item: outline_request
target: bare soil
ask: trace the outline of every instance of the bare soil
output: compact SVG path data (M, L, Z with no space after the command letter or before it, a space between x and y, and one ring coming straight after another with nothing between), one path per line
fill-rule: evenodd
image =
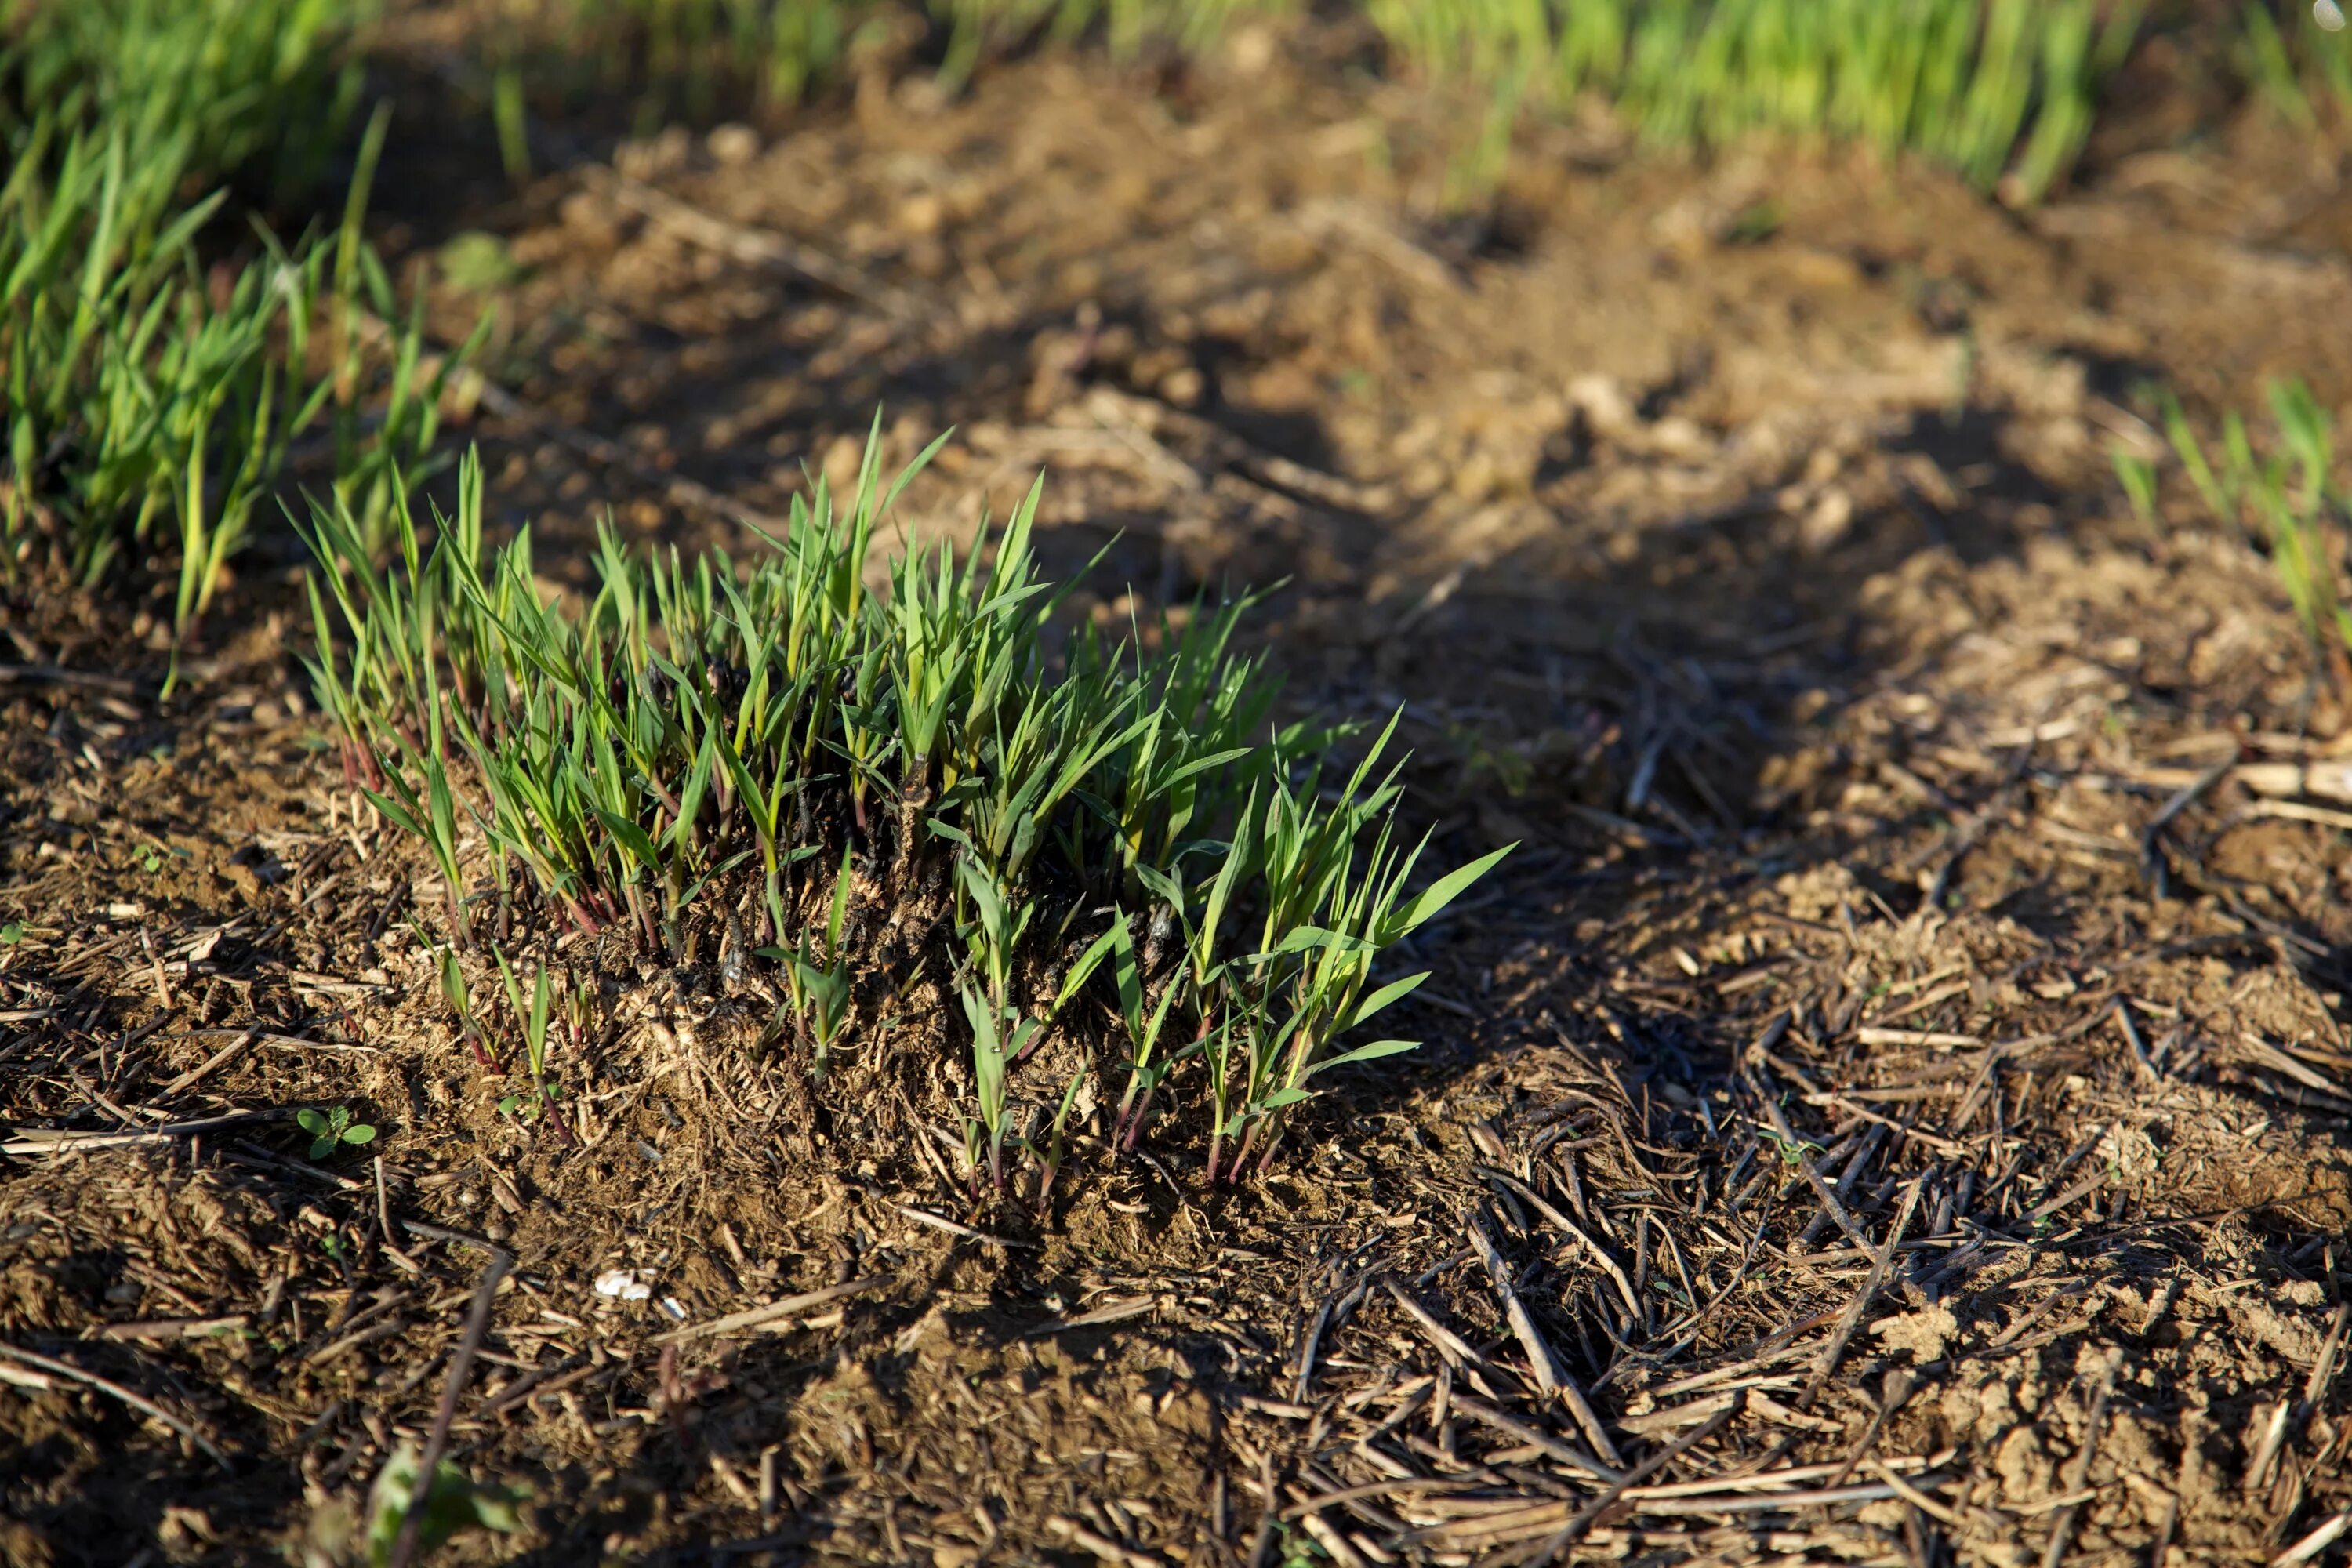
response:
M457 1361L453 1456L527 1496L525 1534L453 1546L450 1561L1245 1563L1538 1561L2263 1562L2352 1504L2342 1357L2352 1199L2342 719L2264 559L2176 497L2158 527L2129 516L2108 448L2158 452L2132 385L2160 376L2209 413L2288 373L2352 406L2352 199L2335 153L2246 121L2195 153L2105 146L2075 195L2021 216L1927 170L1785 148L1697 163L1636 153L1601 116L1528 136L1492 199L1448 205L1465 105L1366 74L1357 37L1245 33L1185 72L1042 58L992 70L964 98L880 76L776 138L734 127L624 144L509 196L426 87L382 184L396 248L495 232L511 266L436 300L446 336L497 310L489 371L512 395L471 421L505 525L534 519L550 584L577 586L604 508L637 541L736 544L814 471L844 469L879 404L898 458L949 424L961 434L901 508L909 533L964 533L1048 468L1046 549L1073 568L1108 550L1076 612L1118 620L1222 584L1283 582L1256 623L1300 703L1376 721L1404 702L1417 811L1448 857L1522 845L1412 955L1437 972L1408 1018L1426 1045L1318 1102L1265 1177L1213 1191L1191 1146L1111 1158L1098 1111L1047 1213L971 1198L954 1151L754 1045L769 1005L706 954L676 972L527 929L509 940L600 988L596 1026L558 1046L566 1110L526 1123L451 1021L410 920L439 918L435 874L348 791L308 696L292 549L249 558L181 693L158 702L159 637L134 605L47 593L6 608L0 717L0 1563L330 1563L384 1458L430 1426ZM312 1162L295 1108L348 1106L376 1141ZM491 1254L513 1258L478 1355L457 1352Z

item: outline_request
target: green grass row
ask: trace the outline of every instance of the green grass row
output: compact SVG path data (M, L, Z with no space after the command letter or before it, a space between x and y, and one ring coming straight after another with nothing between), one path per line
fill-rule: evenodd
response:
M2341 580L2352 529L2352 494L2336 470L2334 420L2301 382L2279 380L2266 388L2271 419L2260 447L2246 420L2234 410L2224 415L2217 445L2210 451L2198 437L2178 399L2168 391L2156 395L2167 441L2202 511L2212 521L2240 530L2252 545L2267 553L2326 675L2342 695L2352 699L2352 609L2344 600ZM2159 475L2155 462L2117 450L2114 460L2124 489L2142 521L2153 528L2159 518Z
M176 559L173 621L183 629L208 607L223 567L269 510L296 445L318 446L330 483L366 518L385 516L391 493L426 461L436 432L438 384L421 374L414 330L380 353L381 314L393 310L389 279L360 231L366 188L386 128L380 115L362 137L339 223L283 244L249 208L315 198L351 144L360 77L341 57L352 8L335 0L98 0L75 6L18 5L8 14L0 66L0 142L8 161L0 209L0 583L22 584L45 566L87 584L105 575L127 549L157 548Z
M2038 200L2068 174L2090 136L2105 83L2150 30L2184 26L2186 7L2158 0L1360 0L1398 68L1474 83L1496 103L1483 173L1491 178L1518 113L1559 111L1588 94L1606 100L1653 144L1721 144L1756 133L1858 141L1935 158L2014 201ZM639 91L649 120L742 101L781 109L842 71L858 52L928 29L948 81L961 82L987 48L1097 38L1122 57L1153 47L1202 49L1241 20L1297 15L1298 0L526 0L505 10L493 48L561 77L551 39L593 92ZM2352 47L2298 0L2241 0L2226 39L2226 69L2299 121L2315 123L2324 105L2352 105ZM520 65L505 79L518 96L524 83Z
M363 491L379 524L396 479L427 459L436 399L409 359L370 354L394 302L348 201L341 231L282 243L251 223L250 210L299 211L348 169L373 0L0 0L0 571L13 583L42 558L79 581L96 581L130 551L174 556L173 620L184 628L207 607L222 566L274 506L289 456L325 441L336 486ZM1363 0L1401 68L1478 82L1496 103L1481 174L1491 178L1516 116L1601 94L1653 142L1723 142L1753 132L1845 138L1927 153L2017 200L2038 197L2065 175L2090 134L2103 85L2146 32L2179 19L2151 0ZM847 69L858 53L929 28L946 79L961 79L987 48L1098 37L1115 52L1204 47L1243 18L1293 13L1294 0L520 0L489 9L487 37L511 148L526 91L626 90L660 113L744 101L781 109ZM2235 11L2230 68L2285 115L2310 125L2352 101L2352 54L2301 5L2249 0Z
M497 550L484 544L480 470L466 466L455 515L436 521L429 551L412 524L387 568L342 506L314 512L318 698L342 728L348 762L386 818L424 842L440 869L454 941L473 941L487 904L678 955L694 931L738 921L782 1004L775 1031L820 1078L853 1051L868 1070L957 1040L973 1173L1003 1190L1009 1150L1028 1152L1043 1201L1085 1084L1119 1097L1108 1138L1124 1147L1179 1106L1205 1138L1210 1179L1231 1179L1272 1153L1286 1115L1327 1069L1412 1048L1406 1041L1352 1043L1353 1032L1423 978L1374 983L1374 964L1502 858L1499 850L1421 887L1422 848L1397 837L1397 773L1383 732L1352 770L1326 771L1334 731L1274 718L1277 682L1234 639L1244 604L1226 604L1118 637L1047 629L1069 586L1045 579L1030 549L1034 489L992 542L900 554L881 594L863 575L878 522L910 471L886 492L871 444L855 491L840 509L822 481L751 560L632 553L608 530L597 556L602 585L583 606L550 602L536 585L529 531ZM929 982L954 999L952 1020L921 1015L915 988ZM509 971L517 1018L547 1018L544 984L527 1008ZM928 1055L907 1081L936 1080Z

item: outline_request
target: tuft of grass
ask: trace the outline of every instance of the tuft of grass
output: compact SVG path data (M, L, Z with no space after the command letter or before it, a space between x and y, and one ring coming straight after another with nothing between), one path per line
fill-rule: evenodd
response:
M2166 437L2201 504L2215 521L2238 527L2270 557L2297 616L2339 690L2352 694L2352 610L2344 601L2340 582L2352 494L2335 475L2333 421L2301 381L2273 381L2266 389L2273 426L2265 455L2259 455L2245 420L2233 410L2224 416L2218 450L2209 454L2173 394L2159 394Z
M518 129L527 68L530 89L576 101L593 95L636 94L635 118L648 130L678 116L707 121L719 112L786 110L865 58L931 32L941 80L953 87L967 79L988 49L1028 43L1062 44L1098 36L1117 58L1131 58L1156 43L1192 50L1208 47L1235 18L1297 12L1296 0L929 0L927 5L906 0L521 0L505 10L491 51L498 64L490 105L510 174L528 166Z
M257 222L241 247L248 261L213 260L227 193L188 196L222 175L267 163L289 184L291 155L326 156L349 94L330 83L324 57L345 10L309 0L183 5L110 0L87 7L18 8L14 46L0 62L0 133L12 160L0 200L0 579L13 579L40 557L81 584L102 578L128 548L170 545L176 554L173 626L182 634L208 608L225 568L268 507L298 438L331 437L337 490L352 495L359 516L381 521L391 490L417 478L437 430L437 403L451 361L426 374L415 322L381 365L347 324L364 303L389 308L389 281L359 231L387 120L380 113L362 142L339 236L285 247ZM313 327L332 312L345 324L334 345L314 341Z
M1651 142L1722 144L1752 132L1867 142L1889 152L1919 151L2019 201L2035 201L2066 174L2087 139L2100 86L2137 37L2145 9L2138 0L2112 5L2095 0L1464 0L1434 6L1413 0L1367 0L1366 10L1405 59L1437 72L1500 86L1507 101L1533 108L1565 105L1585 92L1607 97Z
M192 241L217 202L173 213L173 167L140 163L123 134L68 136L52 183L39 179L52 121L36 127L0 198L0 355L6 363L7 469L0 530L13 561L29 552L37 521L78 579L98 576L127 534L143 542L165 514L175 521L194 578L237 539L302 410L285 406L285 353L277 346L292 307L306 310L321 279L317 261L275 252L237 277L223 300L209 299Z
M68 132L106 131L121 134L140 163L161 157L173 172L204 185L245 175L273 201L297 199L320 183L358 108L362 77L347 44L378 9L373 0L86 0L68 5L35 0L0 0L0 135L11 137L47 118Z
M2331 110L2338 117L2352 110L2352 34L2346 33L2343 12L2330 0L2316 5L2288 1L2283 16L2264 0L2249 0L2241 7L2231 64L2237 75L2271 109L2297 127L2317 131L2324 112Z
M972 1181L1002 1193L1027 1168L1044 1202L1085 1079L1119 1100L1112 1140L1125 1150L1180 1110L1199 1125L1211 1179L1231 1181L1270 1160L1290 1113L1331 1069L1411 1050L1411 1041L1350 1039L1422 977L1374 983L1381 956L1424 927L1503 857L1501 849L1421 885L1425 846L1398 837L1393 721L1344 774L1324 760L1346 730L1273 719L1279 682L1236 639L1246 601L1206 605L1120 637L1049 631L1068 585L1043 576L1030 542L1039 489L966 552L944 543L898 555L878 593L863 575L878 521L937 445L885 488L877 426L854 489L839 501L822 479L751 558L632 553L605 528L595 592L570 609L541 596L530 532L486 549L479 465L462 465L456 510L425 528L398 499L399 546L389 565L373 554L341 499L320 502L310 519L318 699L341 729L345 767L393 824L425 842L440 870L459 943L494 898L501 921L536 917L680 961L699 934L749 921L758 973L783 1001L773 1030L817 1074L854 1045L860 1059L948 1070L963 1085ZM925 980L956 1005L947 1023L905 1027L905 1001ZM541 1010L509 979L519 1019Z

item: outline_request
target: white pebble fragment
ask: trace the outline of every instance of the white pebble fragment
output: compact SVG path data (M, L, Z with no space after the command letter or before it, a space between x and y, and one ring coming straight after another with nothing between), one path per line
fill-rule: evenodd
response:
M2346 16L2336 0L2315 0L2313 10L2315 19L2321 27L2331 32L2341 31L2346 26Z
M650 1284L640 1280L631 1270L614 1269L599 1276L594 1282L594 1289L599 1295L628 1301L642 1301L650 1298Z

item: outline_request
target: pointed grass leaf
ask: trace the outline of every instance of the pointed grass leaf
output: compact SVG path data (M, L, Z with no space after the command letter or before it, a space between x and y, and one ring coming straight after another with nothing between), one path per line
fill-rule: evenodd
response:
M1444 876L1425 890L1394 919L1394 923L1384 928L1382 945L1412 932L1438 914L1517 847L1515 841Z
M1388 1039L1371 1043L1313 1063L1306 1068L1303 1076L1311 1077L1334 1068L1400 1055L1417 1049L1421 1042L1397 1039Z
M1383 986L1359 1003L1340 1026L1341 1030L1351 1029L1360 1026L1394 1003L1410 994L1430 977L1430 972L1425 971L1403 978Z

